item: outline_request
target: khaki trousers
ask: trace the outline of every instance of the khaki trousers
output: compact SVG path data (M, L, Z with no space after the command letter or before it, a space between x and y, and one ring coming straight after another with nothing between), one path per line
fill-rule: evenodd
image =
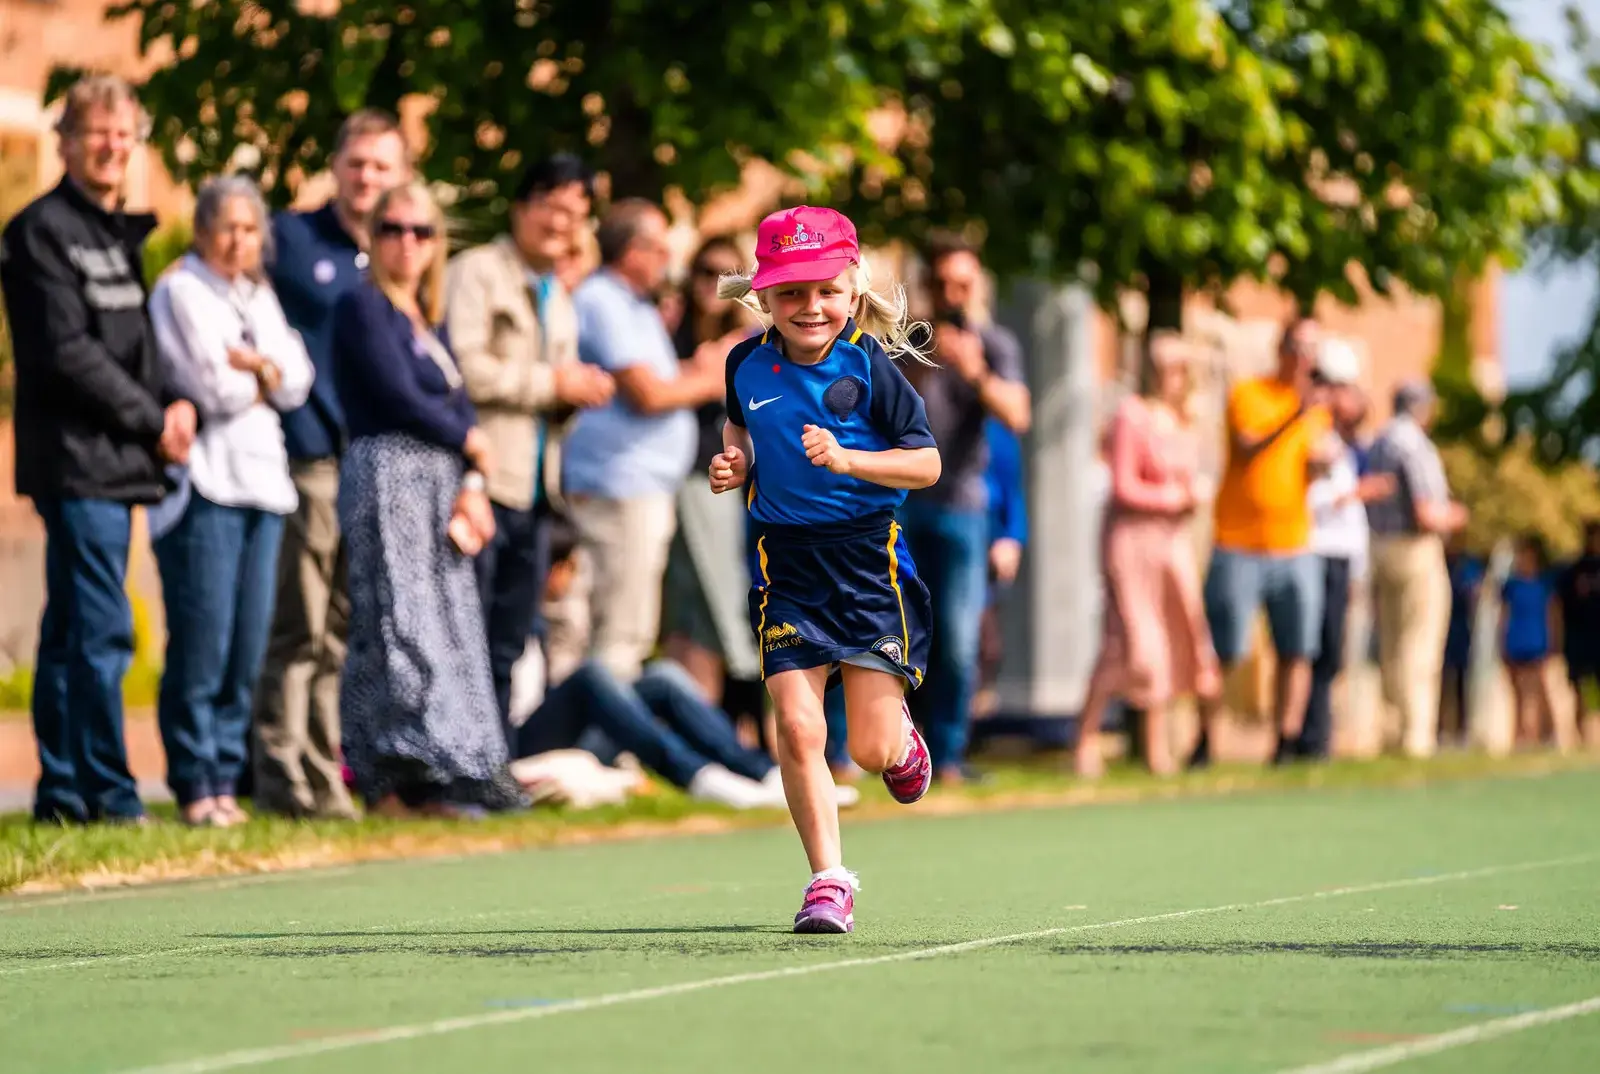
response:
M634 682L659 641L663 576L676 523L676 495L665 493L621 500L569 496L569 513L581 537L580 559L571 594L565 600L549 608L549 683L554 684L567 676L587 656L600 662L623 682Z
M286 521L280 554L277 596L271 636L253 707L255 802L265 810L295 815L352 816L355 811L341 777L339 691L349 618L345 553L340 533L337 506L339 468L336 459L292 463L292 476L299 495L299 507Z
M1443 545L1437 535L1374 536L1373 547L1373 571L1379 640L1379 659L1384 699L1397 708L1401 718L1403 750L1412 757L1427 757L1435 753L1445 640L1448 632L1451 592Z

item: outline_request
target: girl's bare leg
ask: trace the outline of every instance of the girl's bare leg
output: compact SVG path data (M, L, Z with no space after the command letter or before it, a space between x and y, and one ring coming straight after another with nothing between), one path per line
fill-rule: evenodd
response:
M827 667L779 672L767 679L767 687L775 708L777 754L787 804L814 874L842 866L840 833L834 782L825 755L827 733L823 697L828 671Z
M842 669L848 724L848 749L854 763L871 774L879 774L897 764L905 757L909 742L904 716L905 682L901 676L883 671L846 664Z

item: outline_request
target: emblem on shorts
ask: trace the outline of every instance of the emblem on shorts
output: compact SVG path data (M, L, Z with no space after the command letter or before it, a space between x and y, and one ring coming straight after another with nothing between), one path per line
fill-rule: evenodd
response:
M765 650L769 651L799 645L802 641L798 631L793 625L786 623L780 623L766 628L762 639Z
M837 379L824 390L823 401L828 410L841 419L847 419L859 405L866 391L866 384L857 377L848 376Z
M887 636L874 643L871 651L878 653L898 665L905 665L904 644L901 638L897 636Z

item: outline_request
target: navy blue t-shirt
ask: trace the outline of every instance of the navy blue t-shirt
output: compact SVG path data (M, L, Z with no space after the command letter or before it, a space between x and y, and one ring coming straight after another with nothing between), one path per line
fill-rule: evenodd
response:
M279 212L272 221L275 255L268 273L289 324L300 333L316 374L307 403L282 417L288 455L299 460L336 456L345 437L345 417L336 385L334 335L334 309L341 297L364 280L367 256L342 226L331 204L310 213Z
M904 500L905 492L830 471L809 461L801 441L807 424L829 429L845 449L867 451L936 447L921 399L875 338L863 332L850 320L825 358L812 366L790 362L779 349L781 338L774 329L736 345L730 353L726 368L728 420L749 431L754 450L747 496L751 514L757 522L780 525L812 525L853 520L895 510Z

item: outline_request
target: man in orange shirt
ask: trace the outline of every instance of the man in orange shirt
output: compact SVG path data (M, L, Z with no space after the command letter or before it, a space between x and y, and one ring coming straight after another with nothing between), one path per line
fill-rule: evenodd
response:
M1310 480L1324 463L1332 417L1315 396L1310 376L1321 340L1317 322L1304 317L1287 325L1280 343L1276 376L1244 380L1232 388L1227 408L1228 458L1215 505L1214 549L1205 585L1206 611L1219 661L1228 668L1246 654L1257 611L1265 607L1278 660L1275 690L1275 713L1281 741L1293 741L1299 733L1309 695L1311 663L1319 645L1323 586L1320 561L1310 550L1311 517L1307 497ZM1209 763L1209 730L1218 700L1210 697L1201 701L1202 734L1189 763L1192 767Z

